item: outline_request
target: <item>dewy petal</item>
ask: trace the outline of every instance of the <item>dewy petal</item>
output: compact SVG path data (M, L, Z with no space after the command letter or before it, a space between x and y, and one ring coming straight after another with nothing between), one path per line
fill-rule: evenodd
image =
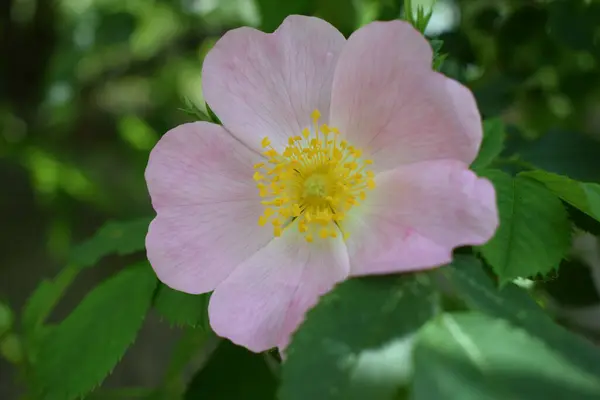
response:
M299 135L302 129L310 125L312 111L318 109L323 116L322 122L326 122L328 117L333 75L338 56L345 42L343 35L328 23L318 18L302 16L289 16L273 34L266 34L257 30L245 27L227 32L207 55L203 67L203 92L207 102L228 130L241 140L256 149L260 148L260 139L268 135L276 148L285 144L289 136Z
M453 248L465 245L482 245L492 237L498 225L498 215L494 188L488 180L476 176L464 163L453 160L439 160L412 164L378 174L375 179L377 185L361 208L361 215L350 219L344 227L350 234L348 246L352 263L352 275L357 275L417 270L443 265L451 260Z
M150 226L146 241L148 259L160 280L172 288L189 293L201 293L211 291L239 264L268 243L272 238L272 231L258 227L257 220L263 209L252 178L253 164L261 160L259 155L245 147L220 126L203 122L182 125L173 129L164 135L151 153L146 172L146 178L153 205L158 214Z
M217 334L258 353L274 347L284 348L287 344L290 336L303 320L305 312L318 302L319 296L328 291L338 282L346 278L349 272L349 261L346 246L340 238L335 239L319 240L309 244L292 227L284 231L282 237L273 240L270 244L240 265L212 294L209 306L209 316L211 327Z
M469 164L474 160L482 139L481 119L474 99L470 91L460 84L431 70L432 50L426 39L405 21L373 22L357 31L348 40L340 56L334 78L331 109L331 125L338 127L352 144L364 150L374 162L373 170L383 171L414 162L441 159L457 159Z

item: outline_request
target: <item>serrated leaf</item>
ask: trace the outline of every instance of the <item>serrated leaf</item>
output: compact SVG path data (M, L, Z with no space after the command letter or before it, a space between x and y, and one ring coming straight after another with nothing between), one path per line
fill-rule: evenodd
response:
M545 274L558 267L559 263L569 250L570 244L571 226L566 212L559 198L538 182L519 176L514 178L498 170L479 171L480 175L488 178L495 186L500 220L500 225L494 237L487 243L480 247L481 253L500 278L502 284L515 278Z
M489 166L496 157L502 152L506 135L503 122L497 118L484 121L483 126L483 139L482 144L476 159L472 164L470 168L479 169Z
M456 294L464 300L470 308L483 312L491 316L504 319L515 325L522 328L545 343L556 352L573 364L600 377L600 349L589 341L567 330L554 322L526 291L511 283L507 284L500 288L485 273L480 261L471 256L461 256L455 258L452 264L452 268L444 269L444 273L448 276Z
M35 382L39 392L39 398L45 400L68 400L78 398L88 393L100 384L112 370L135 339L149 308L157 282L155 275L146 262L126 269L98 286L89 293L69 316L56 327L41 344L38 361L35 367Z
M394 399L399 390L406 382L410 373L410 354L412 346L412 336L437 310L437 297L430 283L429 276L424 274L376 277L352 279L341 284L322 298L315 308L308 312L306 320L295 335L286 351L287 358L282 368L282 381L279 394L281 400L329 399L358 400L381 400Z
M210 294L193 295L177 291L161 284L154 302L155 309L171 324L179 326L185 326L200 327L206 330L210 330L208 322L208 315L207 310Z
M417 400L471 400L518 399L528 400L567 399L600 399L600 377L573 364L527 332L504 321L474 312L469 313L445 314L427 324L418 335L414 353L415 375L412 399Z
M541 183L560 198L600 222L600 184L580 182L561 175L539 170L520 173L520 176L533 179Z
M80 267L87 267L92 266L104 256L115 253L121 255L127 255L144 249L145 245L145 238L151 218L146 217L129 221L117 222L113 221L109 221L99 229L93 237L75 247L71 253L70 262Z
M207 399L214 400L252 399L263 400L275 400L275 396L277 381L275 377L268 368L263 355L253 353L228 341L224 340L215 351L204 368L197 373L192 380L184 396L185 400Z

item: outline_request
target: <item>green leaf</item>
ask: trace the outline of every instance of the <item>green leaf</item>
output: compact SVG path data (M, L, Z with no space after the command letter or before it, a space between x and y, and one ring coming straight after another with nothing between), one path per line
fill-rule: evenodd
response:
M503 122L498 118L484 120L483 127L483 141L477 157L470 167L474 169L480 169L489 166L496 157L502 152L506 135Z
M516 323L534 316L551 321L549 317L526 291L512 283L508 283L499 288L486 273L480 260L472 256L457 255L453 261L451 267L440 270L447 276L455 292L472 308L489 313L494 316L508 319Z
M78 274L80 269L73 265L69 265L61 270L59 274L52 280L42 280L28 299L22 313L21 323L27 340L31 339L35 340L34 336L50 313L61 298L65 291L72 283Z
M41 344L38 360L35 370L36 385L40 391L40 398L44 400L66 400L78 398L86 394L99 385L112 370L135 339L150 306L157 282L155 275L146 262L126 269L98 286L89 293L69 316L56 327Z
M87 267L92 266L103 257L110 254L116 253L120 255L127 255L144 249L145 245L145 238L151 218L144 217L139 219L123 222L119 222L109 221L99 229L93 237L74 248L70 260L74 264L80 267Z
M265 400L275 400L277 381L268 366L263 355L252 353L243 348L223 340L204 368L199 371L192 380L184 397L185 400L207 399L214 400L250 399Z
M566 212L560 200L551 192L539 183L521 176L514 178L498 170L488 170L478 172L492 181L495 187L500 218L500 225L494 237L480 248L482 255L492 267L503 283L518 277L526 277L546 273L557 268L561 260L568 252L570 245L571 226Z
M222 123L218 117L210 107L207 102L206 104L205 102L205 106L208 113L208 115L210 119L209 121L214 123L217 124L222 125Z
M507 284L500 288L485 273L479 260L473 257L461 256L455 258L452 268L442 270L447 274L456 293L472 308L506 320L526 330L529 334L538 338L563 357L583 369L600 376L600 349L589 341L567 330L553 321L525 290L511 283Z
M207 310L210 294L193 295L177 291L161 284L157 295L154 301L154 307L169 323L179 326L185 326L200 327L208 331L209 327Z
M567 399L600 399L600 378L591 372L577 367L527 332L502 320L472 312L470 313L444 314L427 324L418 335L414 351L415 375L412 399L417 400L444 400L520 399L526 400Z
M278 0L256 0L257 5L262 19L261 30L268 32L274 31L282 22L287 16L294 14L309 15L312 10L312 0L288 0L284 1Z
M448 54L441 53L441 49L443 45L443 40L439 39L430 39L429 42L433 50L433 59L432 68L437 71L440 70Z
M410 374L410 356L413 333L437 312L438 300L427 274L375 277L348 280L323 297L317 306L308 312L306 320L294 336L287 350L287 359L282 368L282 381L279 394L281 400L329 399L364 400L394 399Z
M196 118L200 121L210 122L214 122L210 115L206 113L197 106L188 98L184 96L185 108L178 109L191 116ZM208 104L207 107L208 109Z
M540 170L526 172L520 173L519 176L530 178L540 182L551 191L563 200L600 222L600 184L579 182L564 176Z
M337 28L342 33L347 37L356 29L358 22L356 8L353 2L346 0L320 0L317 4L317 9L315 15L327 21Z

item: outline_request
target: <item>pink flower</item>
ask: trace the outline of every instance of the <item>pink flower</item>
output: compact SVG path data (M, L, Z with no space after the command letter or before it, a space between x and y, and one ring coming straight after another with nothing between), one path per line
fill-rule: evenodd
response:
M321 295L349 276L413 271L440 266L450 261L455 246L483 244L492 237L498 224L493 185L468 170L483 139L480 116L471 92L460 84L431 70L432 51L425 38L405 21L373 22L354 33L348 40L327 22L313 17L291 16L272 35L244 27L227 32L207 55L203 68L203 90L207 102L219 117L224 126L201 122L181 125L166 133L152 151L145 175L156 214L146 240L148 257L160 280L174 289L195 294L213 291L209 307L210 324L216 333L256 352L287 345L289 337Z

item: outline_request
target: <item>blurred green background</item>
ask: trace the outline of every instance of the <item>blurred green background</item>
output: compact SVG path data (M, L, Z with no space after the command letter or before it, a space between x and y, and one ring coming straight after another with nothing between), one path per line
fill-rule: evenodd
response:
M330 21L347 35L366 22L399 18L403 0L2 0L0 7L0 239L0 298L18 311L41 278L53 276L62 267L73 244L92 234L107 219L128 219L152 214L143 176L148 153L162 134L172 127L194 118L182 111L186 98L202 109L201 68L203 57L223 32L245 24L271 32L290 13L317 15ZM513 0L438 0L427 34L445 41L441 51L448 54L442 72L467 84L475 93L484 117L501 117L507 125L508 143L504 156L518 155L527 162L581 180L600 181L600 1L574 0L555 1ZM133 349L108 382L132 384L152 383L161 372L160 364L170 351L169 344L177 333L151 320ZM58 307L58 317L73 307L93 284L128 262L114 257L102 261L102 268L88 269ZM0 399L10 399L14 394L14 371L0 359ZM432 2L412 0L415 5Z

